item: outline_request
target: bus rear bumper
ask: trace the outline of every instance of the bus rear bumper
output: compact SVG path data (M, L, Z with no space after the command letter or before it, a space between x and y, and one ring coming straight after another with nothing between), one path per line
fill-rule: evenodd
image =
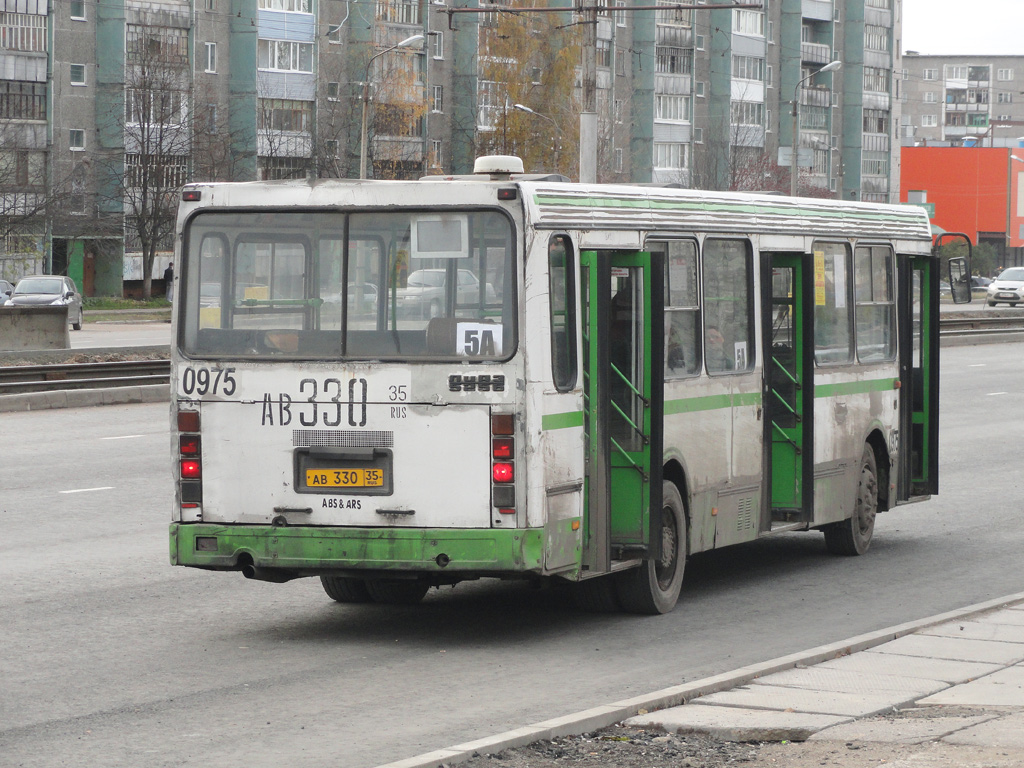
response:
M402 529L336 528L292 526L284 527L195 523L172 523L170 527L170 564L217 570L255 569L263 573L273 572L302 576L343 571L374 572L410 572L452 576L542 574L543 552L543 529L498 530L492 529Z

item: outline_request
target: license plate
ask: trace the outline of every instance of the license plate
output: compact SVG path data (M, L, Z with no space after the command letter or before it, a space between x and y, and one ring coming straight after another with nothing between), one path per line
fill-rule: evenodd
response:
M306 469L306 485L310 488L375 488L384 486L385 482L384 470L380 469Z
M1016 298L1016 294L1010 293L999 293L998 296L1000 298Z

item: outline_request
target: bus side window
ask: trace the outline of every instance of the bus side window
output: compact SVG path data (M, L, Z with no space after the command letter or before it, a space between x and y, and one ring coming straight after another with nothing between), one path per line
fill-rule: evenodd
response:
M753 307L751 299L752 273L752 257L749 243L744 240L709 239L704 243L703 266L705 344L705 366L710 375L751 370L753 366Z
M855 256L856 304L856 334L858 359L862 362L889 360L895 357L895 316L894 261L891 249L886 246L865 246L856 248Z
M851 307L849 296L849 246L843 243L815 242L813 247L815 278L816 285L824 286L815 297L814 319L815 361L819 366L849 363L852 358Z
M695 375L700 372L700 313L697 266L697 247L694 241L669 241L667 245L665 292L665 378L676 378Z
M548 259L552 371L553 383L558 391L570 391L576 386L577 368L575 318L576 312L573 250L571 241L567 235L554 235L548 243Z

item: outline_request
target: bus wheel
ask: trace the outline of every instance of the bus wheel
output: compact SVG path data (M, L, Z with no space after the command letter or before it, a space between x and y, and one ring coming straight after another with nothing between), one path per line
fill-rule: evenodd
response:
M371 598L364 580L355 578L337 576L323 575L319 578L327 595L334 600L341 603L363 603L370 602Z
M878 505L877 463L874 451L869 444L864 449L860 476L853 515L849 519L823 527L826 546L829 552L833 554L850 556L861 555L867 552L871 542Z
M602 576L585 580L572 585L572 597L574 602L579 609L592 613L604 613L619 612L620 606L612 576Z
M419 603L425 595L429 588L429 583L421 579L369 579L366 583L366 587L372 600L378 603L400 605L411 605Z
M674 483L666 481L663 485L662 540L662 557L657 560L646 560L641 566L617 575L616 580L617 593L623 609L632 613L656 615L671 612L676 605L683 581L687 552L687 528L684 506L681 495Z

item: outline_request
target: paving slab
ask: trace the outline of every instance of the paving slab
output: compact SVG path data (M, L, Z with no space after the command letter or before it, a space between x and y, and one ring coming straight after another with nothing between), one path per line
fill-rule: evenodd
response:
M1001 624L1007 624L1020 626L1024 626L1024 607L1014 607L1005 609L981 617L977 620L985 620Z
M758 684L774 685L814 690L869 695L894 692L907 699L930 695L946 688L948 684L943 681L879 673L828 668L819 666L799 668L778 673L756 680Z
M979 716L887 719L875 718L855 720L822 730L811 736L811 740L840 741L844 742L859 741L889 743L914 744L934 741L995 718L995 715Z
M922 630L920 634L927 636L938 636L980 640L984 640L1024 644L1024 624L1020 625L997 623L991 620L976 620L950 623Z
M849 721L848 717L841 716L730 707L685 705L648 714L635 716L625 721L625 725L636 727L656 727L671 733L700 733L728 741L803 741L819 730Z
M922 705L995 706L1014 706L1024 708L1024 666L1013 666L996 672L974 681L952 687L931 696L921 699L918 703Z
M944 742L962 745L971 745L983 747L1014 748L1024 751L1024 713L1019 712L985 722L951 734L943 738Z
M874 647L872 652L956 660L992 663L1001 665L1014 664L1024 661L1024 648L1022 644L920 634L911 634Z
M811 690L759 684L745 686L701 697L690 703L697 705L719 705L749 708L861 717L877 714L912 701L915 697L910 697L894 692L871 694L859 694Z
M1003 668L1002 665L979 662L971 662L884 653L875 653L872 649L862 652L824 662L819 667L862 673L890 674L908 677L916 677L932 680L937 680L950 684L966 682Z

